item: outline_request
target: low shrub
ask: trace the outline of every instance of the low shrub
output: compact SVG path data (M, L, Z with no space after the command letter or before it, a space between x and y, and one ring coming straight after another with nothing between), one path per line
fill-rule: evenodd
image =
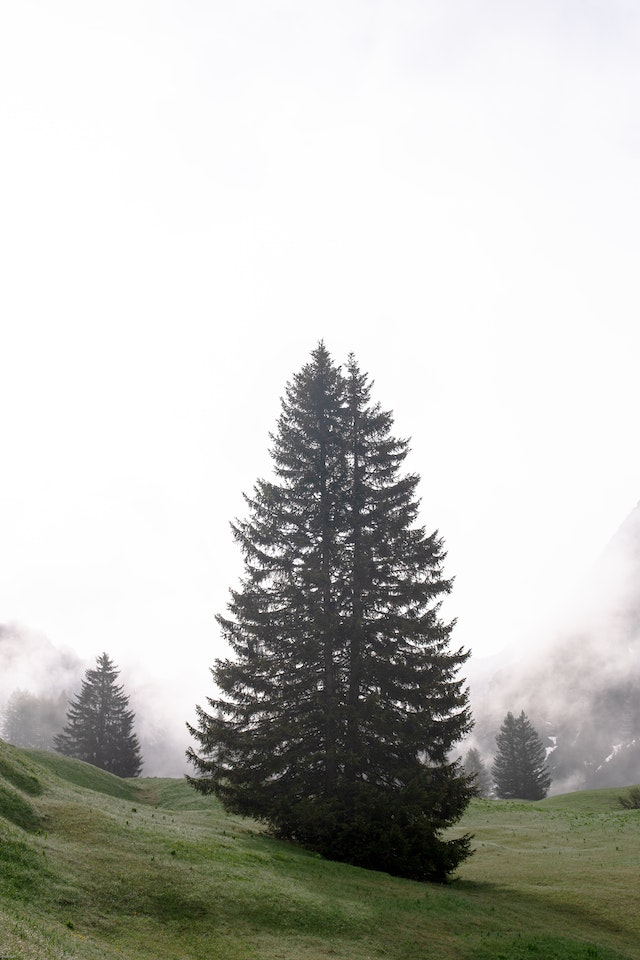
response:
M627 794L618 797L618 801L624 809L640 809L640 786L637 786L630 788Z

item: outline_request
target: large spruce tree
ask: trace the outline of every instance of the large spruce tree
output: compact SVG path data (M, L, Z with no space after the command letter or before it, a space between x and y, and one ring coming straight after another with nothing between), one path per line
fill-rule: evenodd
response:
M55 749L62 753L85 761L121 777L135 777L140 773L142 761L138 739L133 730L134 714L128 707L129 699L124 693L122 685L116 684L119 672L107 654L103 653L96 661L96 668L87 670L79 694L69 703L66 726L62 732L54 738Z
M443 839L440 831L459 819L473 791L458 762L449 758L452 747L471 726L468 697L458 673L468 654L449 650L451 626L440 619L439 604L452 585L443 575L444 546L436 533L428 535L418 524L417 475L402 472L408 446L392 435L392 416L370 401L370 383L352 357L343 373L321 343L287 388L272 447L274 480L258 480L252 497L246 497L248 517L231 526L244 555L245 572L238 589L232 591L228 614L217 619L235 657L217 661L212 671L220 695L208 699L210 712L196 706L198 725L188 727L201 749L188 751L198 775L190 780L198 790L215 793L229 810L265 821L277 835L297 842L328 857L413 878L443 880L469 854L469 838Z
M509 711L496 738L497 751L492 769L497 796L504 799L520 799L535 800L545 798L551 782L546 762L546 752L537 732L528 719L523 710L517 718Z

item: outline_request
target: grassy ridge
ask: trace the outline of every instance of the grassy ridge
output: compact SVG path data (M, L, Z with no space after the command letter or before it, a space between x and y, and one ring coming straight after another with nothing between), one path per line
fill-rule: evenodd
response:
M322 860L265 836L254 823L226 815L214 800L199 796L180 780L123 781L86 764L41 752L16 750L0 742L0 788L27 805L34 819L21 825L0 798L0 957L166 960L375 960L500 960L640 960L640 922L636 915L637 877L640 864L640 811L623 811L616 802L619 791L598 791L551 799L534 804L474 801L459 829L475 833L476 854L460 869L458 879L447 887L419 884Z

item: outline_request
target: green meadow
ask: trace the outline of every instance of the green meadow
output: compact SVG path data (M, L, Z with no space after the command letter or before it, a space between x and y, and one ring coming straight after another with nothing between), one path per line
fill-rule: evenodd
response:
M420 884L327 861L270 838L253 822L225 814L215 800L199 796L181 780L121 780L87 764L49 753L18 750L0 741L0 959L203 960L459 960L629 960L640 957L640 810L623 810L617 799L622 789L569 794L534 803L474 800L456 831L473 833L475 853L447 886Z

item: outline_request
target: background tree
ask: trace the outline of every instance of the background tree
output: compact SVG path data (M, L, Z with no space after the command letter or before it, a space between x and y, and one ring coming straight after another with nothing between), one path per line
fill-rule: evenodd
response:
M512 713L508 712L496 738L497 752L492 770L497 796L506 799L514 798L536 800L546 796L551 780L546 764L546 751L536 731L523 711L516 719Z
M24 690L16 689L10 696L3 712L1 728L3 738L16 746L53 750L55 731L59 731L65 720L67 698L64 693L56 697L39 696Z
M198 725L188 727L202 750L187 753L199 776L190 779L197 789L216 794L230 811L260 818L279 836L296 841L331 858L421 879L444 879L468 853L469 838L445 840L439 833L460 817L472 792L458 762L449 760L450 749L470 727L467 692L456 674L469 655L449 649L451 627L439 618L439 604L452 585L443 576L443 541L418 526L417 475L401 473L408 443L391 436L392 416L370 401L370 385L352 357L343 374L321 343L287 388L272 448L274 481L259 480L247 502L249 517L231 526L244 555L245 573L238 590L232 590L228 616L217 617L235 659L217 660L212 672L221 696L207 700L212 712L196 707Z
M491 796L493 786L490 774L485 765L477 748L470 748L465 755L463 763L464 771L468 776L474 777L474 786L477 796L487 798Z
M55 748L61 753L86 761L121 777L134 777L139 774L142 764L138 739L133 731L134 713L128 709L129 699L123 692L123 687L116 683L119 672L107 654L103 653L97 660L95 669L87 669L79 695L69 704L66 727L54 740Z

